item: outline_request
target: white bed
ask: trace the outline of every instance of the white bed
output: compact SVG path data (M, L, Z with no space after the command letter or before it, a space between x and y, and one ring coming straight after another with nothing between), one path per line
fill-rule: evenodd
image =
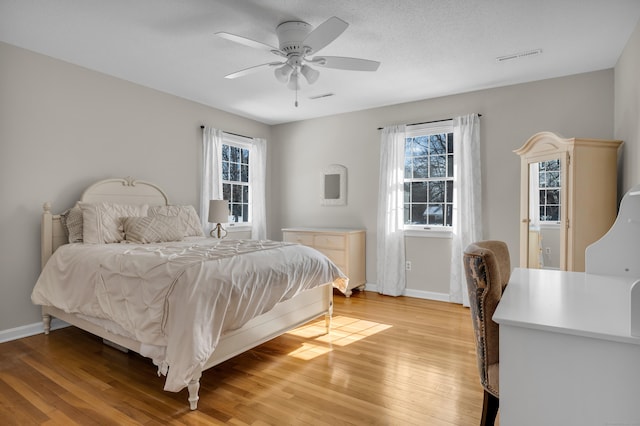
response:
M190 409L197 409L199 382L202 371L284 333L324 314L328 333L331 319L333 286L346 286L347 279L329 260L314 250L306 247L277 242L228 241L187 236L184 241L150 244L105 244L69 243L69 238L59 215L52 214L50 204L45 202L42 218L42 272L32 295L33 302L41 305L45 334L49 334L51 317L55 317L122 347L152 358L159 367L159 372L167 375L166 390L176 391L188 386ZM92 204L107 203L136 206L169 206L167 195L158 187L150 183L126 178L99 181L86 189L79 201ZM209 302L202 295L201 288L220 288L217 279L232 286L228 296L221 290L213 290L221 301ZM135 306L129 297L117 297L135 288L143 306ZM88 273L85 285L71 284L86 266ZM131 320L123 319L118 302L133 312ZM93 304L73 301L88 298L83 293L95 293ZM211 319L199 321L201 317L222 317L225 325L220 325ZM226 303L228 307L223 315L211 306ZM269 262L272 269L264 273L258 265ZM188 376L173 378L169 381L172 372ZM124 266L141 269L130 273ZM229 278L220 274L222 270L230 272ZM256 305L264 298L266 307ZM70 267L70 260L79 259L84 256ZM190 341L184 342L182 335L188 336ZM230 252L247 252L231 256ZM236 287L239 275L242 282ZM136 309L146 314L135 314ZM153 297L157 287L158 297ZM142 321L140 329L134 329Z

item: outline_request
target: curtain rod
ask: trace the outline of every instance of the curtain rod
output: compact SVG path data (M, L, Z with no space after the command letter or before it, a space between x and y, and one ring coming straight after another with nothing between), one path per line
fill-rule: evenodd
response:
M249 139L253 139L255 138L251 137L235 133L226 131L223 131L223 133L225 133L236 136ZM203 129L206 127L203 125L201 125L200 128Z
M428 121L415 123L407 124L407 126L411 126L418 125L435 123L440 122L449 121L454 119L452 118L446 118L448 119L443 119ZM381 130L385 127L378 127L377 130ZM478 114L478 117L482 117L482 114Z

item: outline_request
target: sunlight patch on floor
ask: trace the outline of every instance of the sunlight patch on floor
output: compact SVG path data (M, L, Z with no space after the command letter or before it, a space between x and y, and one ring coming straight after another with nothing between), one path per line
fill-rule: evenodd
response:
M287 333L288 334L307 339L299 348L289 353L288 355L305 360L309 360L321 355L331 352L333 345L340 346L345 346L393 327L390 325L343 316L332 317L331 332L327 334L324 320L319 320L308 324L293 330Z

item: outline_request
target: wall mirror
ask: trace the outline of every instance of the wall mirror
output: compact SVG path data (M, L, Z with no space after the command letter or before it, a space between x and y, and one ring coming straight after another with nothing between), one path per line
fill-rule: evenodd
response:
M346 205L347 170L345 166L334 164L324 169L321 175L321 205Z

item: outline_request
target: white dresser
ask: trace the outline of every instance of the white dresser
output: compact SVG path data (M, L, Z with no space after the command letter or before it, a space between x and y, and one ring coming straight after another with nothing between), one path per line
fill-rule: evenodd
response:
M345 293L346 298L350 296L354 288L364 289L366 282L365 274L366 268L365 257L365 245L366 231L362 229L338 228L317 228L298 227L282 229L284 241L297 243L312 247L321 252L335 263L349 279L349 284Z

